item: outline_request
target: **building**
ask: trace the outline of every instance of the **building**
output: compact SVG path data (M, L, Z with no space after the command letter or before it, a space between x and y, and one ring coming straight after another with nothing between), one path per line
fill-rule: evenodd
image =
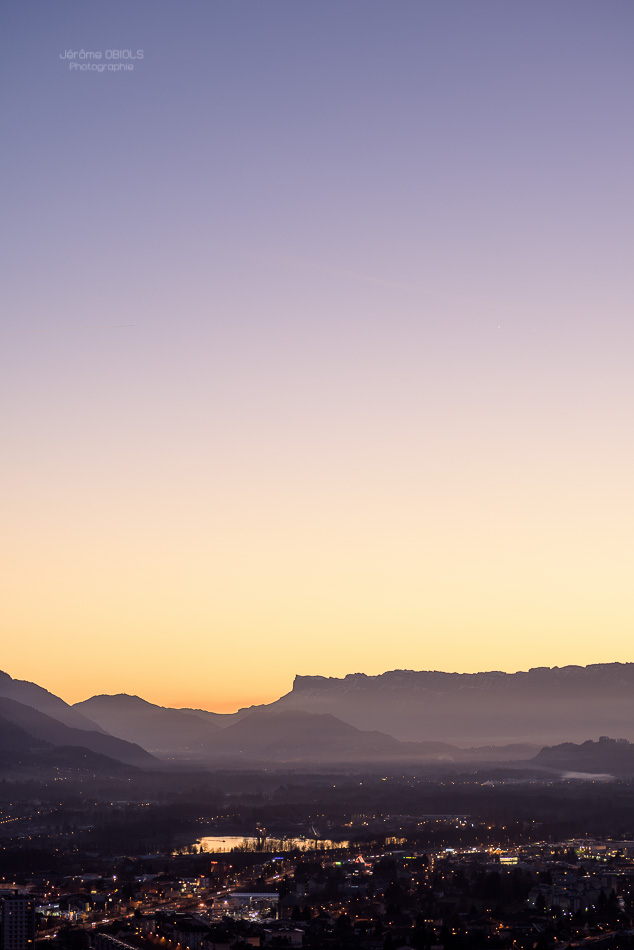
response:
M0 950L29 950L33 945L35 937L35 913L33 900L27 896L21 895L16 891L0 891Z

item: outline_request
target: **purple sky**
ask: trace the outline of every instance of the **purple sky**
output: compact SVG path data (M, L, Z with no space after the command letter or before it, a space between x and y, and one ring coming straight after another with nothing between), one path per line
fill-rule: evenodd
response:
M124 689L157 701L220 707L278 696L296 673L378 672L395 667L464 670L631 659L634 448L631 437L633 392L634 7L628 2L289 0L77 0L5 0L1 10L3 108L2 386L5 423L7 630L16 637L5 662L8 673L36 680L70 698ZM143 50L130 72L72 71L65 51L113 49Z

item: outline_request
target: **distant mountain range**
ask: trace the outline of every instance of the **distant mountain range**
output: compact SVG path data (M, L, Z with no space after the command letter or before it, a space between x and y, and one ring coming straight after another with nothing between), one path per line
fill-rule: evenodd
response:
M499 744L527 742L541 745L584 740L590 736L609 735L634 739L634 663L612 663L558 668L538 668L516 673L492 672L468 674L436 672L394 671L375 676L355 673L340 679L317 676L296 676L292 690L268 707L329 713L359 728L382 730L402 740L434 740L465 746L484 743Z
M211 737L221 728L214 720L183 710L162 707L148 702L137 696L119 695L99 695L74 705L74 709L97 723L110 734L163 754L202 751Z
M314 765L401 763L467 768L487 763L506 763L541 770L634 774L634 748L626 742L572 742L600 735L632 736L634 729L634 664L602 664L587 667L543 668L512 674L496 672L471 674L395 671L377 676L352 674L343 678L297 677L290 692L275 702L226 715L205 710L165 708L126 694L96 696L71 706L41 687L0 673L0 762L10 763L18 755L43 756L48 761L62 750L76 749L98 768L113 763L149 769L160 767L161 760L215 767Z
M17 726L30 736L54 746L77 746L129 765L144 767L158 764L155 758L139 745L105 733L103 729L95 724L92 729L81 729L72 727L34 708L11 699L0 697L0 716Z
M20 768L54 768L63 764L65 768L98 771L118 771L122 765L143 768L159 767L159 761L138 744L128 742L107 733L102 726L90 720L58 697L35 684L15 679L0 671L0 762L3 774L14 774Z
M122 772L129 772L130 765L92 751L85 747L73 745L56 745L35 737L7 718L0 716L0 776L5 779L19 780L30 779L58 779L73 776L83 776L87 773L93 775L97 774L110 776Z
M98 725L89 720L78 710L44 688L31 682L14 679L5 672L0 671L0 697L4 697L34 708L54 718L70 727L101 732L105 731Z
M273 762L316 763L410 761L414 762L468 760L477 759L478 752L473 750L469 753L449 744L438 742L402 742L382 732L359 729L327 713L312 713L296 709L285 710L263 707L245 711L239 718L233 718L224 728L199 716L197 724L192 724L193 715L188 712L154 706L136 697L117 695L93 697L80 706L114 734L144 742L154 753L170 757L193 758L209 763L234 766L244 760L254 765ZM536 751L537 747L524 746L511 752L509 757L523 757Z
M602 737L597 741L588 740L580 744L563 743L556 746L543 748L532 761L541 768L580 775L586 774L620 776L634 776L634 745L626 740Z

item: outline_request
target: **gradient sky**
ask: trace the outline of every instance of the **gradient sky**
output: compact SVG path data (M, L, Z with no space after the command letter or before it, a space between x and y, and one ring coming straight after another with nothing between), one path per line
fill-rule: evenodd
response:
M95 693L128 691L162 704L226 710L276 698L290 688L294 673L336 675L401 668L467 671L634 660L634 439L634 267L634 7L630 0L169 0L4 0L0 14L3 42L2 259L3 633L2 668L75 702ZM144 50L131 72L72 72L64 51Z

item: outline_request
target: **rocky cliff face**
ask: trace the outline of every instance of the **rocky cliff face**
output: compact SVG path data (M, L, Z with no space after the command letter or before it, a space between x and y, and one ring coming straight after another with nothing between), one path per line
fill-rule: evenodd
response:
M295 676L292 693L329 690L340 692L346 691L393 688L424 690L440 693L469 690L480 691L520 689L532 689L544 687L576 690L580 688L628 690L634 686L634 663L612 663L583 666L539 667L513 673L495 671L472 673L454 673L431 671L396 670L373 676L361 673L351 673L342 678L318 676Z
M612 663L556 668L542 667L510 674L498 671L471 674L397 670L374 676L355 673L339 679L317 676L297 676L291 691L273 705L316 712L328 712L360 728L381 730L402 739L447 741L460 745L525 741L548 744L610 734L634 739L634 663Z

